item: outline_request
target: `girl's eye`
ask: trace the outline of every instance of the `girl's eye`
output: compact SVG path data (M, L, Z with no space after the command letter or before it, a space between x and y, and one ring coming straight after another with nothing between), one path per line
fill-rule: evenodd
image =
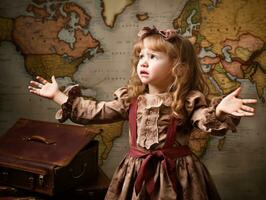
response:
M156 55L152 54L150 56L151 59L157 58Z
M140 54L139 56L139 60L140 59L144 57L143 54Z

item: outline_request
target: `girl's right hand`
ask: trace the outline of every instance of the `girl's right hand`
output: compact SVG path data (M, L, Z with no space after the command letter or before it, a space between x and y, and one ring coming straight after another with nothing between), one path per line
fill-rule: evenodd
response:
M51 79L52 81L51 83L46 80L43 78L39 76L36 77L37 81L30 81L30 85L28 86L29 92L30 92L37 95L48 98L53 100L56 96L56 95L60 93L60 91L57 83L54 76L53 75Z

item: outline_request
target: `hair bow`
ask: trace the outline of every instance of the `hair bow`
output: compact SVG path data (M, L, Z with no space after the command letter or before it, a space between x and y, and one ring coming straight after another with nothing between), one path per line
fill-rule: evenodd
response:
M154 26L153 27L153 28L148 27L144 27L139 31L137 35L142 39L148 36L148 35L157 34L161 35L166 41L170 41L170 40L175 38L179 38L180 36L177 31L173 29L159 30Z

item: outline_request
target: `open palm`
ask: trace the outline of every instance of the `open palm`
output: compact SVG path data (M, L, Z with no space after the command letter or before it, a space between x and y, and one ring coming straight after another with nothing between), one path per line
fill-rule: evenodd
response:
M249 106L245 105L246 104L254 104L258 101L255 99L242 99L238 97L240 94L241 88L239 88L237 89L225 97L218 105L216 109L216 112L218 116L222 113L227 113L231 114L235 116L253 116L255 112L255 109Z
M54 76L53 75L51 79L52 81L53 82L49 82L43 78L39 76L36 77L37 81L30 81L30 85L28 87L29 91L34 94L51 99L53 99L58 92L59 90L59 88Z

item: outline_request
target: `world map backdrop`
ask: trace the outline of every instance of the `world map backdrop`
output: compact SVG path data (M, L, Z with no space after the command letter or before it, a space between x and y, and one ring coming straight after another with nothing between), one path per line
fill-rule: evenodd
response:
M208 134L198 130L194 131L190 141L190 145L194 152L200 156L211 172L223 199L263 199L263 194L266 194L266 174L264 170L266 166L265 145L266 139L265 126L266 46L266 1L262 0L167 0L163 1L157 0L60 0L17 0L13 1L1 0L0 6L0 134L4 134L19 117L56 122L54 118L58 106L48 100L29 94L27 87L30 80L39 75L49 80L54 74L62 90L70 84L80 84L84 97L99 100L111 100L116 89L126 84L130 73L130 58L133 43L136 39L137 32L143 27L154 25L160 29L169 28L174 28L182 35L189 38L196 48L203 72L210 89L210 96L225 95L242 86L242 96L246 98L258 98L256 117L242 119L237 133L228 132L226 137L212 137ZM104 130L96 137L100 142L99 163L104 171L111 177L116 167L128 149L127 123L122 121L116 123L100 125L91 125L95 128Z

